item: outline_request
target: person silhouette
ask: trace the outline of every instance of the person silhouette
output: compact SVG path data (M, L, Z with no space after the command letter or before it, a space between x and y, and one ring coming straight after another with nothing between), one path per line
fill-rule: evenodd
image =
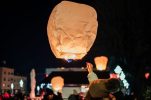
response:
M99 100L103 98L110 98L114 99L116 97L112 94L120 90L120 83L119 79L115 78L103 79L98 79L97 75L93 72L93 65L91 63L87 62L86 64L88 73L88 77L87 75L89 82L89 89L86 95L86 100Z

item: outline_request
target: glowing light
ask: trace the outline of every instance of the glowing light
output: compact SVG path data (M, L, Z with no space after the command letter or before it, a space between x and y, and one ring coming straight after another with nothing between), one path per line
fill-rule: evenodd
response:
M114 70L117 75L117 77L119 77L123 84L126 89L130 88L129 87L129 84L125 78L126 78L126 77L123 71L122 70L122 69L118 64Z
M94 61L95 61L96 66L97 70L106 70L107 62L108 62L108 58L104 56L99 56L101 57L95 57Z
M37 85L37 91L41 90L40 89L39 85L38 87Z
M148 79L150 75L150 73L145 73L145 78Z
M121 75L119 76L121 80L124 80L125 79L125 75L123 71L119 74Z
M86 68L82 67L81 67L82 70Z
M68 59L67 61L68 63L72 62L72 59Z
M119 78L117 74L113 73L111 73L110 76L110 78Z
M15 84L11 83L11 89L14 89L14 85Z
M47 86L47 88L52 89L52 84L48 83Z
M48 77L48 74L45 74L45 77Z
M69 1L63 1L56 5L54 9L53 9L48 21L47 30L48 38L50 46L52 51L56 57L57 58L66 59L82 59L87 53L90 49L93 44L96 37L98 24L97 19L97 14L95 10L95 9L88 5L84 4L77 3Z
M2 86L5 87L5 84L3 82Z
M62 89L64 85L64 79L60 76L56 76L54 77L53 77L51 81L52 87L53 90L56 91L62 91Z
M129 84L125 78L123 81L124 86L127 88L129 87Z
M118 64L117 67L114 69L115 73L120 74L122 70L122 69Z
M88 91L89 88L87 86L83 85L82 84L80 92L84 93Z
M59 69L63 70L66 68L62 67Z
M37 88L37 95L39 95L40 90L40 86L37 86L36 90Z
M20 87L23 87L24 82L23 82L22 78L19 82Z
M39 86L42 88L42 90L45 85L45 83L43 83Z

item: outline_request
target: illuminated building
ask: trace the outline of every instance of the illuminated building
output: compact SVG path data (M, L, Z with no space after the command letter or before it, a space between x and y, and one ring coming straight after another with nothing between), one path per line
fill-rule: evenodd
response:
M3 94L5 91L9 91L12 92L11 85L12 83L14 86L13 90L14 92L13 93L18 91L19 90L23 91L21 92L26 91L27 79L26 77L17 75L14 74L14 69L13 68L1 67L0 70L0 90ZM23 82L23 87L21 87L19 82L22 80Z

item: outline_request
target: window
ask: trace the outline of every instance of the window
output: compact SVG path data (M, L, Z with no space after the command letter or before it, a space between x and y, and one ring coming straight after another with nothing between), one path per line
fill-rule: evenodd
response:
M6 74L6 72L3 73Z
M10 72L8 72L8 75L10 75Z

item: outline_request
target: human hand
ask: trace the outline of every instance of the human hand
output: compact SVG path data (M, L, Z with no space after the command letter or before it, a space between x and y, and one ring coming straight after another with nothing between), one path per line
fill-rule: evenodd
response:
M116 97L112 94L110 92L109 97L111 100L116 100Z
M91 63L87 62L86 63L87 69L89 73L93 72L93 65Z

